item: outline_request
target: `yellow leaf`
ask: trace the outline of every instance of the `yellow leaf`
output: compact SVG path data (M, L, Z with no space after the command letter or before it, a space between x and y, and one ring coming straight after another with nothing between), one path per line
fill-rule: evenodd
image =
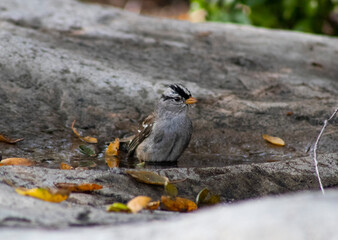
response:
M215 195L210 192L208 188L203 188L198 194L196 198L196 203L198 206L199 207L203 205L211 205L218 204L220 201L220 197L219 195Z
M34 162L28 159L24 158L6 158L8 159L3 159L0 163L2 165L17 165L26 166L30 166L34 164Z
M63 201L67 199L69 195L69 191L63 190L48 189L40 188L27 189L23 188L17 188L16 191L18 194L26 196L29 196L40 199L41 200L52 202L59 202Z
M143 208L147 207L148 204L151 200L151 198L146 196L138 196L130 200L127 204L128 208L134 213L136 213L142 210Z
M281 138L277 137L275 137L264 134L262 137L268 142L274 144L274 145L283 146L285 145L285 143Z
M105 156L118 156L119 152L119 145L120 143L119 138L116 138L113 144L111 141L107 149L105 154L107 155Z
M23 138L17 139L9 139L9 138L4 136L0 134L0 142L4 142L12 144L16 143L20 141L21 141L25 140Z
M71 192L87 192L102 189L102 186L94 183L85 183L81 184L71 183L54 183L54 185L58 188L65 189Z
M178 197L174 198L172 198L168 196L162 196L161 199L162 204L164 209L170 211L184 212L188 212L192 211L197 210L197 206L193 201L183 198Z
M74 168L66 163L62 162L61 161L60 168L60 169L65 170L73 170Z
M85 137L81 137L79 138L86 142L90 143L94 143L94 144L98 142L98 140L96 138L87 136Z
M176 197L178 195L178 191L175 185L171 183L167 182L166 182L164 186L165 191L168 196L172 197Z
M167 182L169 182L169 180L167 177L163 177L159 175L156 173L148 171L141 171L129 170L125 172L128 174L137 180L137 181L149 184L158 185L163 185Z
M125 204L117 202L116 202L112 204L108 206L107 205L106 211L111 212L124 212L128 213L132 211L125 205Z
M77 131L74 126L76 121L75 119L72 124L72 129L75 135L81 139L83 141L90 143L96 143L98 142L96 138L87 136L86 137L82 137Z

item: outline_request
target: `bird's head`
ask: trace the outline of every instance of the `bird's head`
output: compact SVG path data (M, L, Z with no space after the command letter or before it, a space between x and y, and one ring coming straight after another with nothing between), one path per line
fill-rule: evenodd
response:
M179 112L187 108L189 104L193 104L197 102L197 100L196 99L192 97L190 92L186 87L181 84L172 84L166 89L162 95L159 103L162 108L167 111Z

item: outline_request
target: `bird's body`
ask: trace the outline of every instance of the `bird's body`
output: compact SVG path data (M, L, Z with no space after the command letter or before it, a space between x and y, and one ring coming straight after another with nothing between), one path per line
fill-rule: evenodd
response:
M169 85L169 87L162 96L154 113L146 118L142 125L142 129L131 141L129 145L129 154L133 154L135 150L135 155L140 161L155 162L172 162L178 159L189 144L193 129L191 121L187 114L188 108L188 104L195 103L196 99L192 98L190 92L183 86L179 84Z

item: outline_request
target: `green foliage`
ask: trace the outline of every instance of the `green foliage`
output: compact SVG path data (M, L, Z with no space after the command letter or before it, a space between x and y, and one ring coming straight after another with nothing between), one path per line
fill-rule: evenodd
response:
M206 20L209 21L230 22L244 24L248 24L270 28L277 28L290 29L300 31L316 33L323 33L337 35L338 33L337 25L331 24L329 18L332 13L338 14L338 0L191 0L191 11L202 9L207 12Z

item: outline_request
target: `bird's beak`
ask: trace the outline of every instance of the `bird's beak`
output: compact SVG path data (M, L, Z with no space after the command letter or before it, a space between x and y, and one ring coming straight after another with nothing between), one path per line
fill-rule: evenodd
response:
M187 104L193 104L197 102L197 99L196 99L192 97L188 98L185 102Z

